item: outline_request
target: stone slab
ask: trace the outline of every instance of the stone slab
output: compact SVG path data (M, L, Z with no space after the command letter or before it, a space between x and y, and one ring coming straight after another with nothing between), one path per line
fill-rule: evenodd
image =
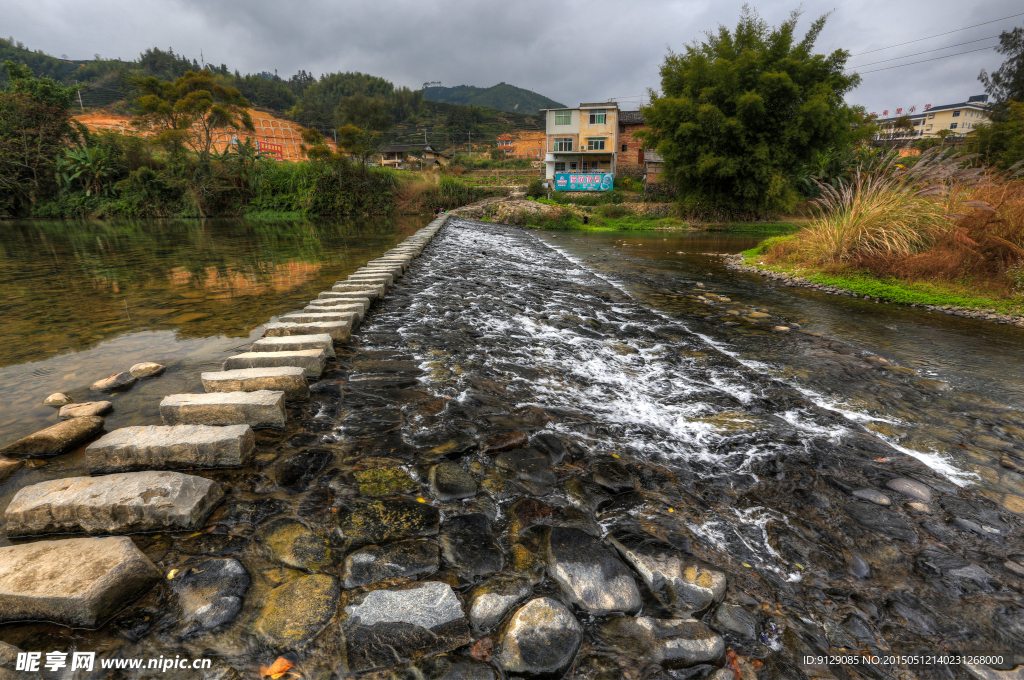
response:
M351 311L337 311L332 307L324 307L323 311L309 312L293 312L279 317L280 322L293 323L347 322L351 327L355 327L361 319L362 314Z
M400 265L392 265L384 263L374 263L358 269L352 275L363 275L384 274L392 276L395 279L401 278L404 273L404 268Z
M248 425L217 426L197 425L177 425L173 426L136 426L119 429L107 434L86 448L86 461L91 474L148 470L170 470L192 468L230 468L244 466L251 457L255 448L255 435Z
M102 537L44 541L0 547L0 622L27 621L49 621L77 628L95 628L119 610L143 596L161 579L162 573L134 544L129 537Z
M373 285L382 284L389 286L393 285L395 279L392 275L384 273L368 273L366 274L353 274L346 278L346 283L354 283L367 282Z
M386 286L381 284L377 285L366 283L351 283L341 282L333 285L331 291L325 291L318 294L318 299L324 300L335 298L342 298L351 297L351 293L360 293L359 297L366 297L372 299L382 298L386 293Z
M251 352L286 352L319 349L325 352L326 357L335 358L332 336L325 334L311 334L309 335L298 335L278 337L268 337L255 341L252 346Z
M276 322L265 324L264 328L266 337L283 337L299 335L327 334L336 342L343 342L350 339L354 316L346 321L327 321L311 323Z
M97 435L103 430L104 418L96 416L86 416L69 419L41 430L0 448L0 453L13 456L45 458L65 453Z
M184 531L199 528L213 509L224 497L218 483L206 478L169 471L146 471L111 474L97 477L79 477L51 480L24 487L15 496L5 511L8 535L21 536L60 533L118 534L144 531Z
M343 293L336 297L325 299L319 299L311 300L303 311L310 311L312 307L329 307L333 308L344 307L347 305L358 307L362 307L364 313L372 306L372 299L366 296L359 291L348 293Z
M248 368L264 368L286 366L294 366L304 369L307 378L318 378L325 368L327 355L323 349L306 349L293 351L282 351L248 352L229 357L224 363L223 367L224 371Z
M303 401L309 399L310 393L303 368L290 366L277 367L247 368L213 372L203 372L200 377L204 388L208 393L223 392L237 392L278 391L284 392L286 401Z
M285 400L283 391L256 391L254 392L224 392L200 394L181 394L169 395L160 402L160 414L166 425L190 424L203 425L248 425L254 428L274 428L283 429L286 423Z

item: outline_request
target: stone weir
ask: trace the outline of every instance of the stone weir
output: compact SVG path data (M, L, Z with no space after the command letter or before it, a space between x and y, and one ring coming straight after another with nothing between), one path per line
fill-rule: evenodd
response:
M0 620L49 621L94 632L8 624L9 639L37 652L42 642L116 658L163 654L216 655L212 677L407 678L496 680L507 677L754 679L1012 677L974 663L946 668L940 677L891 659L896 655L1004 649L1019 638L1024 561L1020 521L787 386L752 370L675 321L657 314L524 229L445 216L298 311L267 325L267 336L202 379L206 393L168 396L159 409L165 424L116 430L91 444L85 453L93 476L43 482L20 490L6 511L8 535L34 537L0 549ZM54 540L39 535L90 534Z

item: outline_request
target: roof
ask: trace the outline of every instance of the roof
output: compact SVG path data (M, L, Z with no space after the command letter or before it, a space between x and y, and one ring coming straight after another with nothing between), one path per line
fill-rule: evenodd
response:
M645 124L645 118L641 111L619 111L619 124Z
M414 150L420 150L437 153L427 144L394 144L381 148L381 153L405 153Z
M930 107L926 110L922 109L913 113L908 113L897 116L876 119L876 122L889 122L905 116L910 118L911 120L925 118L925 114L929 114L945 110L965 108L982 111L987 111L989 108L986 103L977 101L970 101L966 102L950 104Z

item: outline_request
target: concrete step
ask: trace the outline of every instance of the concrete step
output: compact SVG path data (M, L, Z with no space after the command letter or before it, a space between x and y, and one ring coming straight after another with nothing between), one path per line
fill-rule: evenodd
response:
M331 291L325 291L318 294L318 299L324 300L329 299L343 299L351 296L352 293L359 294L359 297L366 297L372 299L382 298L386 293L386 286L382 285L375 285L367 283L353 283L341 282L334 285Z
M322 349L306 349L293 351L270 351L242 353L228 358L222 367L225 371L238 369L253 368L263 368L287 366L294 366L304 369L306 377L310 379L318 379L325 367L327 358L326 352Z
M304 368L287 366L285 367L268 367L235 369L217 372L203 372L200 377L206 393L233 392L284 391L286 401L304 401L309 399L310 393Z
M211 479L169 471L147 471L109 474L97 477L76 477L51 480L24 487L15 495L5 511L6 528L8 536L23 536L56 533L119 534L147 531L188 531L202 527L206 518L223 497L220 486Z
M362 322L366 312L370 307L370 300L367 298L338 298L330 300L319 300L311 301L307 306L303 308L302 313L308 314L325 313L351 313L355 315L358 323Z
M39 541L0 547L0 623L19 621L38 621L53 622L75 628L97 628L122 608L133 603L146 594L162 579L163 573L135 545L130 537L102 537ZM25 674L26 678L39 678L39 674ZM13 671L6 671L9 677L18 677Z
M367 266L382 265L401 267L404 271L408 269L414 259L412 256L402 256L394 255L367 261Z
M368 282L372 284L383 284L387 286L393 285L395 277L387 273L368 273L364 274L353 274L348 276L345 282L350 283Z
M280 322L299 323L338 322L348 322L351 327L356 327L362 317L362 312L344 311L335 311L336 308L330 307L324 307L315 312L293 312L279 317Z
M355 271L352 275L380 275L384 274L389 275L396 280L402 277L404 273L404 269L399 266L377 265L369 265Z
M329 334L313 334L309 335L298 335L279 337L265 337L254 342L250 352L287 352L318 349L323 350L327 358L334 358L335 354L333 344L333 340Z
M271 428L284 429L286 421L284 392L272 391L240 392L241 391L198 394L175 394L164 397L159 406L161 417L166 425L190 424L205 425L239 425L246 424L254 428Z
M247 425L218 426L196 425L175 425L171 426L136 426L118 429L107 434L86 448L86 463L91 474L148 470L166 470L222 468L235 468L247 464L255 448L254 431Z
M277 337L298 336L316 334L328 334L334 342L344 342L350 339L354 317L350 317L347 321L328 321L309 323L298 323L282 321L264 324L265 337Z

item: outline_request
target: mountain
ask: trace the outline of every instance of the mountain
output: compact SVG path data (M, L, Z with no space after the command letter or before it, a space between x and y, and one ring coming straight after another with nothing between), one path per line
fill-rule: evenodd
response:
M431 86L425 82L423 91L425 100L436 102L486 107L508 112L533 115L541 108L565 108L565 105L537 93L502 82L494 86L487 88L464 85L453 87Z

